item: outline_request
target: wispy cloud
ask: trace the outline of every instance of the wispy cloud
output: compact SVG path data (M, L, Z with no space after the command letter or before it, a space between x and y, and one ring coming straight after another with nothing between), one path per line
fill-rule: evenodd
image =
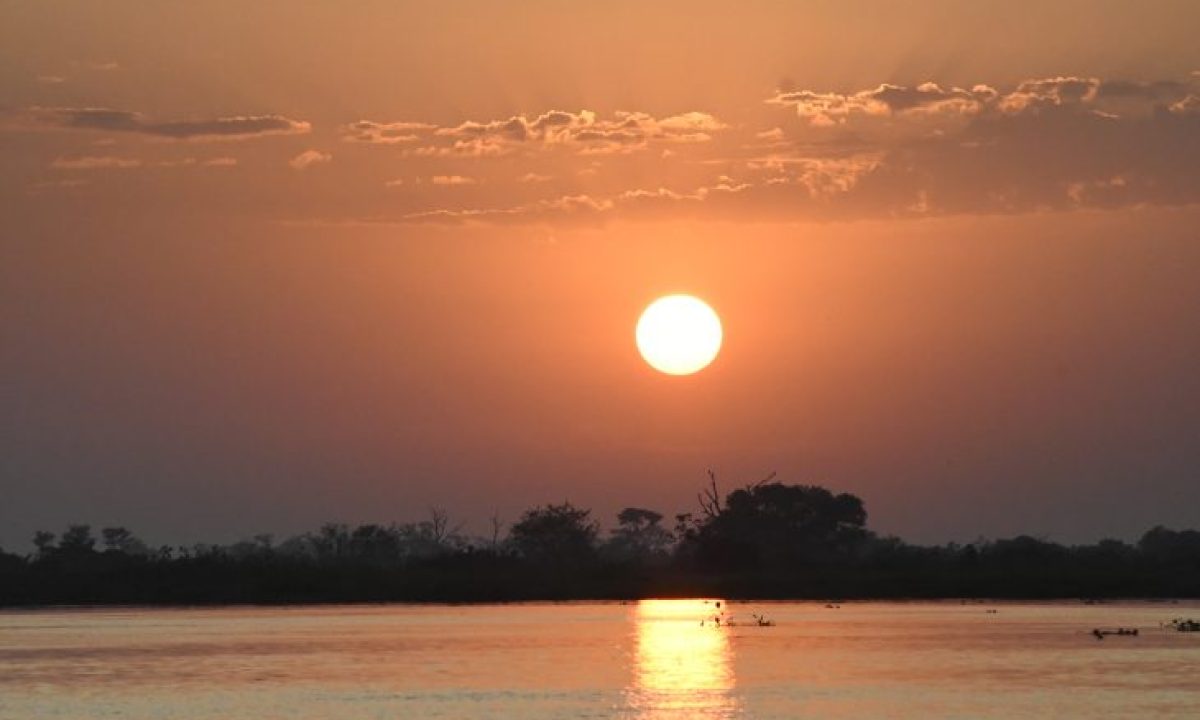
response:
M602 118L592 111L569 112L554 110L533 118L520 115L503 120L484 122L468 121L454 127L438 128L433 134L451 144L437 148L470 155L489 155L500 154L523 147L570 147L584 153L618 152L641 148L653 142L705 142L712 139L712 134L727 126L708 113L690 112L658 119L642 112L618 112L609 118Z
M788 220L1010 213L1200 203L1200 80L1116 81L1087 77L1030 78L1003 89L980 83L963 89L929 82L912 86L883 85L850 94L795 90L767 97L768 106L788 109L793 115L760 127L726 128L722 156L698 160L695 154L661 156L657 165L639 165L638 177L660 175L665 181L648 189L556 194L533 201L520 199L541 176L532 171L509 176L511 203L486 207L439 207L407 214L408 222L597 222L610 217L674 217L689 215L747 220ZM580 156L592 141L640 146L654 138L667 143L671 133L708 134L717 127L711 116L678 116L650 122L642 116L625 116L606 123L588 115L548 113L530 121L520 117L494 123L466 123L433 133L454 143L451 152L512 152L525 147L567 147ZM704 180L687 168L711 168L724 174ZM563 181L535 183L551 190L572 187ZM621 177L614 171L605 182Z
M29 189L34 194L40 193L48 190L77 188L84 187L90 184L90 180L75 177L50 180L43 180L32 183Z
M289 166L295 170L301 171L305 170L314 165L327 163L332 160L332 154L313 149L309 149L293 157L289 162Z
M399 122L383 123L366 120L361 120L342 127L342 140L349 142L356 142L388 145L413 142L417 141L420 137L419 133L434 130L436 126L425 123L413 122Z
M1024 80L1005 92L981 83L968 89L956 87L946 88L930 81L913 87L888 84L849 94L817 92L809 90L781 92L767 99L767 103L793 109L798 116L814 126L846 125L857 119L911 117L915 115L974 116L993 114L1015 115L1054 109L1073 108L1110 114L1134 111L1147 112L1158 106L1168 106L1196 92L1195 82L1165 81L1148 82L1115 80L1106 81L1093 77L1059 76Z
M473 178L460 175L436 175L431 178L432 185L451 186L472 185L477 184L477 180Z
M210 119L161 121L152 120L136 112L104 108L33 108L26 113L35 126L74 130L137 134L175 140L238 140L269 135L305 134L311 131L309 122L293 120L280 115L264 115L220 117Z
M984 82L961 86L938 83L882 84L847 93L801 88L773 93L733 126L703 111L655 115L643 112L548 111L540 114L434 124L416 121L357 120L334 129L339 139L385 150L345 148L337 166L370 168L369 183L395 189L374 214L412 222L542 222L690 216L745 220L809 220L1033 212L1200 203L1200 76L1152 80L1056 75L1002 85ZM277 115L233 116L194 120L161 120L110 108L35 108L19 112L17 127L100 132L114 147L48 157L42 162L63 171L237 164L236 158L157 159L117 152L122 134L174 140L238 139L310 132L309 123ZM333 160L329 150L294 148L288 166L302 172Z
M968 90L956 87L945 89L932 81L913 87L884 84L872 89L849 94L818 92L808 90L781 92L768 99L767 103L791 108L802 118L814 126L828 127L845 123L856 116L884 117L907 113L958 116L976 114L998 95L994 89L985 85L977 85Z
M237 159L230 157L216 157L204 159L192 157L146 160L123 156L94 156L58 157L49 165L52 169L73 171L84 170L156 168L207 167L229 167L237 165Z
M410 152L414 157L492 157L506 155L522 150L565 148L585 154L608 154L630 152L655 143L699 143L711 140L714 133L727 129L726 125L708 113L690 112L659 118L640 112L618 112L607 118L588 110L573 112L552 110L536 116L516 115L506 119L485 121L468 120L452 126L440 126L417 122L381 122L362 120L343 127L343 139L348 141L381 144L418 143Z
M71 158L63 157L56 158L51 164L52 169L67 170L121 169L139 168L144 164L141 160L134 158L111 156L83 156Z
M599 222L618 213L653 214L686 203L700 203L713 197L743 192L751 186L721 177L715 184L684 192L675 191L664 187L652 189L633 189L609 196L581 194L559 196L513 206L494 208L439 209L411 213L402 218L409 222L449 224L476 223L510 223L553 222L566 220L578 222Z

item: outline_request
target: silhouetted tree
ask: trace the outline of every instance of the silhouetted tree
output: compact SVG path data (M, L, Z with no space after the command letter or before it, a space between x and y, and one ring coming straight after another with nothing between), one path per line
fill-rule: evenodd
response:
M823 487L763 482L731 492L721 506L707 500L704 509L705 517L686 529L686 538L700 564L720 568L747 568L819 563L846 557L870 535L865 531L866 511L860 498L846 493L835 495Z
M428 534L435 544L442 545L446 543L450 534L448 513L444 509L436 507L432 507L429 512L430 516L428 523Z
M356 528L349 536L349 551L357 559L375 562L396 561L400 555L400 543L396 533L383 526L375 524L365 524Z
M334 523L326 523L314 534L309 537L318 558L327 560L339 558L348 554L349 540L349 533L346 525Z
M127 529L123 527L106 527L101 530L101 535L106 551L123 552L125 548L132 538L132 533Z
M33 539L33 543L36 549L36 555L40 558L46 558L55 548L56 534L48 531L40 530L35 532Z
M1138 543L1138 548L1149 560L1165 564L1180 565L1191 565L1200 569L1200 531L1191 530L1175 531L1158 525L1144 534Z
M196 544L150 552L124 527L102 529L104 553L97 553L89 525L72 525L59 537L43 530L34 536L36 555L26 558L0 552L0 605L111 603L309 602L399 600L493 601L498 600L643 597L667 594L715 594L733 597L1008 597L1013 598L1200 597L1200 531L1153 528L1135 546L1115 539L1070 547L1032 536L940 546L918 546L867 532L865 508L859 498L818 487L762 481L722 495L711 472L697 512L676 515L676 552L668 553L672 540L660 513L635 506L622 510L603 548L597 548L598 528L587 510L565 503L526 510L502 542L500 520L493 516L490 551L478 552L468 545L443 510L433 509L427 520L401 524L328 525L277 544L269 534L230 545Z
M985 547L985 555L993 561L1004 565L1026 567L1061 560L1066 556L1065 548L1055 543L1026 535L1022 535L1009 539L998 540Z
M461 550L467 544L459 533L458 528L450 529L448 516L443 510L431 509L429 520L419 522L396 525L393 529L399 539L401 555L410 560L438 557Z
M665 559L670 551L674 538L671 532L661 526L662 514L651 510L633 507L622 510L618 515L618 525L612 532L605 549L617 558L640 561Z
M123 527L109 527L101 529L101 535L106 551L130 555L146 556L150 554L149 548L129 530Z
M526 511L518 522L511 528L510 537L517 551L524 557L534 562L562 564L590 559L594 553L598 527L594 522L589 520L590 511L577 508L568 502L558 505L548 505Z
M494 513L489 519L491 532L489 540L489 549L494 553L498 552L500 547L500 540L501 534L504 528L504 523L501 519L498 513Z
M0 577L6 574L14 574L24 569L25 563L25 559L18 555L6 552L0 547Z
M69 525L67 530L63 533L58 546L58 551L64 553L77 554L93 552L96 540L92 535L90 525L82 524Z

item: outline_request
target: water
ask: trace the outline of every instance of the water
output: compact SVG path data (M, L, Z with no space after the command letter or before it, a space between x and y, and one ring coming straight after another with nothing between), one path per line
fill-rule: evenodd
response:
M1200 618L1199 604L1060 604L854 603L831 609L816 603L727 603L723 608L741 625L717 627L699 622L717 612L712 601L688 600L613 604L592 603L489 606L360 606L273 608L66 610L0 612L0 719L288 720L403 718L604 718L659 720L679 718L1192 718L1200 716L1200 635L1161 630L1158 624L1179 616ZM1096 640L1087 633L1095 627L1142 627L1140 636ZM776 621L773 627L753 626L752 611Z

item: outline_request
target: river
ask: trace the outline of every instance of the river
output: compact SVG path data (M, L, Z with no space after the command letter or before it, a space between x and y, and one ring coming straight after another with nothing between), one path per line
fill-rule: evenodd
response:
M138 720L244 720L542 718L698 719L841 718L1195 718L1200 714L1200 633L1179 633L1160 626L1175 617L1200 617L1200 603L842 603L800 603L649 600L629 603L255 607L180 609L65 609L0 611L0 720L120 718ZM1138 636L1092 637L1092 628L1138 627ZM759 627L754 614L774 624Z

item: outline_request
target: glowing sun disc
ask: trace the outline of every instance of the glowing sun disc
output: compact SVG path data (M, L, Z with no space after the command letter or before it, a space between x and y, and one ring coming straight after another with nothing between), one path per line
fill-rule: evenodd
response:
M714 360L720 349L723 335L720 319L710 306L693 296L680 294L662 297L654 301L643 312L636 326L636 343L641 355L650 366L661 372L672 375L690 375L706 367Z

